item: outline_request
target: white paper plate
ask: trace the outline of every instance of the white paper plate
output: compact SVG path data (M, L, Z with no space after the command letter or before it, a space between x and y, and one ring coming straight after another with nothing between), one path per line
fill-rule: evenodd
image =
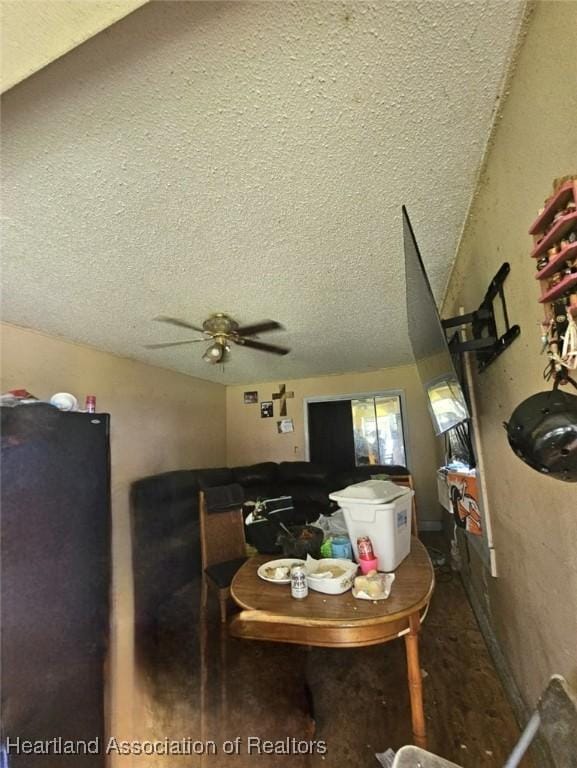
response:
M270 568L283 567L291 567L298 564L304 565L304 561L299 559L290 558L288 559L280 559L269 561L263 564L258 568L257 573L258 576L265 581L277 584L288 584L291 580L290 575L285 579L277 579L266 576L265 571Z
M380 576L382 577L385 584L385 595L378 597L372 597L365 593L356 589L353 585L352 591L354 598L374 601L385 600L389 597L395 577L395 573L381 573Z

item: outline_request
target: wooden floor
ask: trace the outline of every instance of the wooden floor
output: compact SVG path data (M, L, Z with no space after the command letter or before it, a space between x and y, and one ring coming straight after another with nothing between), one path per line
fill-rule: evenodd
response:
M143 721L137 739L191 739L202 743L214 740L216 755L210 743L206 755L146 758L141 764L147 768L182 766L223 766L271 768L282 765L298 768L344 768L379 767L374 753L411 743L411 735L404 644L401 640L366 649L312 649L235 640L220 631L215 598L205 630L198 624L198 592L192 587L181 592L166 609L161 629L142 671L148 693L147 717ZM429 749L467 768L501 768L518 737L518 729L457 574L446 571L437 574L437 587L420 640ZM249 738L278 741L277 749L289 748L290 754L248 754ZM295 748L305 750L310 739L322 742L327 753L295 754ZM239 738L239 754L224 755L224 741ZM538 767L527 757L522 768Z

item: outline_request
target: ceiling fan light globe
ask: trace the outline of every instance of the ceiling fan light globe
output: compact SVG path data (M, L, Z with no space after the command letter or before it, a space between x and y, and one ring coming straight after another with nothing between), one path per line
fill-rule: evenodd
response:
M209 363L214 364L220 362L224 354L224 349L222 345L217 343L213 343L208 347L203 356L203 360Z

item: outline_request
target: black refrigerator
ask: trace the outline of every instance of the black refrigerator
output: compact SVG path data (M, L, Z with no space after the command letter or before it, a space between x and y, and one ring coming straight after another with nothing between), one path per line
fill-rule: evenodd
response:
M0 652L2 736L2 753L0 765L12 768L97 768L105 765L106 664L109 634L111 559L109 414L65 413L45 404L0 407L1 425L1 505L0 516L1 550L1 617ZM38 751L30 753L30 741Z

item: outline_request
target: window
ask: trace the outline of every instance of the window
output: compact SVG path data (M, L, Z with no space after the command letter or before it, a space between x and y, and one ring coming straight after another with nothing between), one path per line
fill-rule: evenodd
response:
M403 422L404 394L400 391L306 398L305 402L307 457L313 462L339 470L350 469L355 466L396 464L407 467L408 461Z
M378 396L367 398L351 400L355 449L355 466L370 464L393 464L406 465L406 459L402 423L400 396Z

